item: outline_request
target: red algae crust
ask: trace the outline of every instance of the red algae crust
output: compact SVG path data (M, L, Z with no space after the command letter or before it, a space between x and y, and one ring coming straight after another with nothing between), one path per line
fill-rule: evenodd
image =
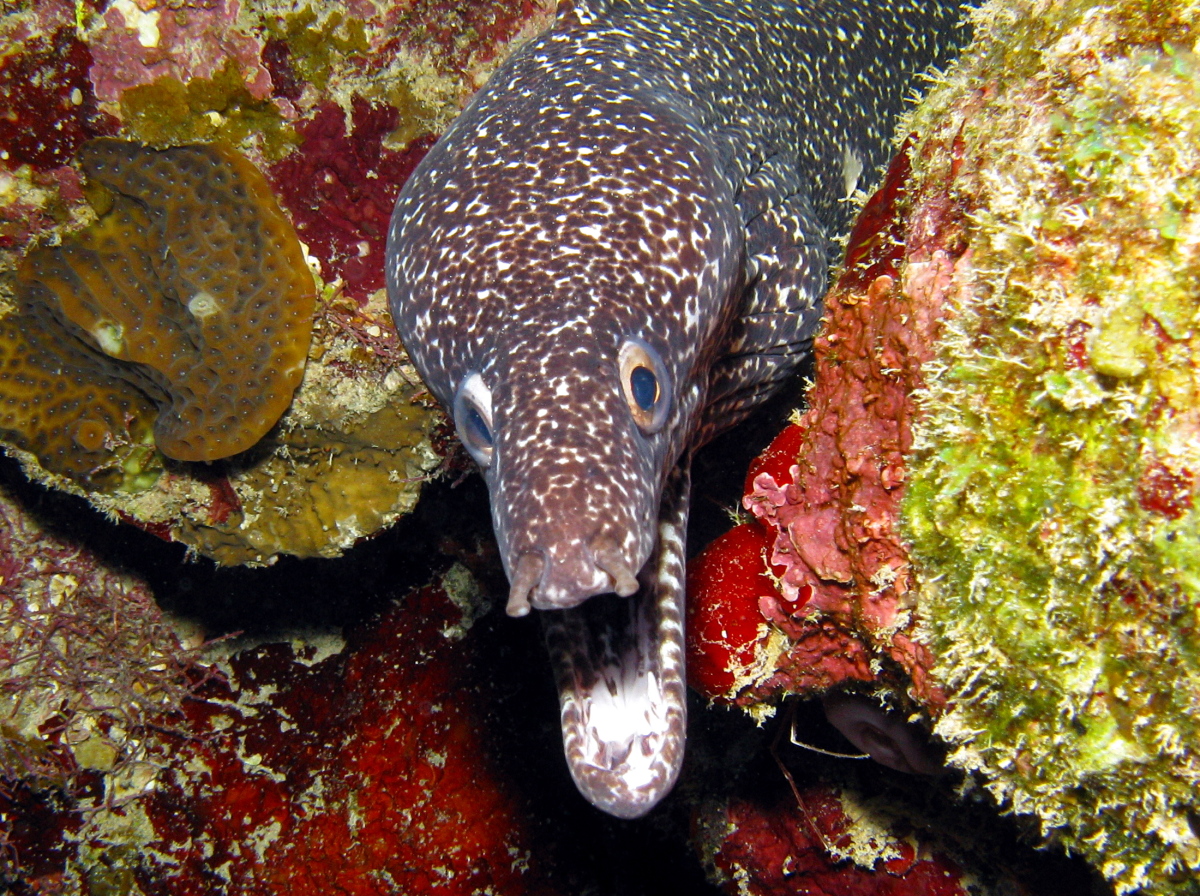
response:
M495 764L494 745L487 736L499 685L480 662L477 640L462 637L470 623L459 603L467 576L451 574L439 583L413 590L384 613L346 635L239 647L227 645L210 678L187 703L184 727L147 733L171 757L145 785L139 799L109 806L94 792L58 808L54 822L74 831L55 855L45 855L48 844L18 843L8 879L31 885L30 872L56 880L60 893L134 892L180 896L277 896L280 892L372 894L557 893L545 850L537 850L538 830L519 792Z
M915 838L900 836L873 807L860 803L851 790L828 784L810 784L794 795L783 789L782 798L771 804L734 797L702 806L698 827L699 841L712 877L731 896L775 896L786 893L800 893L887 896L963 896L978 891L972 880L955 863Z
M747 601L730 596L730 563L752 568L733 574L753 594L753 620L740 608L732 625L739 636L726 655L718 640L702 646L693 635L690 682L711 698L768 713L770 700L792 694L817 694L845 681L885 684L935 708L943 697L926 675L933 656L912 638L915 583L897 522L916 407L912 394L923 384L922 364L932 357L943 296L951 286L957 259L921 234L953 231L958 224L947 209L933 209L909 231L905 187L910 165L905 150L894 163L883 186L868 203L852 236L845 272L827 298L823 328L814 345L815 374L806 409L750 469L743 506L756 517L703 552L689 569L693 630L722 630L731 616L721 605L745 608ZM746 647L750 631L757 647Z

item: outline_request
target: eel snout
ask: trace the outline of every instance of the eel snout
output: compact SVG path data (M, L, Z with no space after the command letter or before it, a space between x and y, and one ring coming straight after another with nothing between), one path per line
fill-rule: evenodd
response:
M582 558L576 558L574 565L582 567L582 572L572 575L569 569L551 566L547 561L547 552L540 549L525 550L518 557L512 568L507 613L514 618L524 616L535 606L539 609L562 609L576 606L589 597L604 593L614 593L622 597L628 597L638 592L639 584L635 571L626 559L617 541L611 535L600 533L591 539Z

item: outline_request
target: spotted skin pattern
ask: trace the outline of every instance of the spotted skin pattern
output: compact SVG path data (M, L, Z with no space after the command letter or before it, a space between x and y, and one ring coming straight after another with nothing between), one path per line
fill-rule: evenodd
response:
M565 749L576 784L594 805L621 817L640 817L672 788L682 760L686 720L683 655L684 547L690 455L700 444L744 417L804 359L819 319L834 239L849 223L848 195L886 160L893 122L920 71L945 61L963 38L958 2L751 0L605 0L581 3L503 65L413 173L398 199L390 228L386 270L392 315L407 349L430 389L454 414L460 434L484 470L499 547L512 585L509 613L540 609L559 686ZM620 359L632 344L660 392L651 410L662 422L645 424Z

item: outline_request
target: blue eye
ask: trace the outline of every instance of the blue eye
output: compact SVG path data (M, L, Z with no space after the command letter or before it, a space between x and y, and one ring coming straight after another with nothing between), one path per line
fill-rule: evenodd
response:
M468 407L465 414L464 427L469 434L470 440L489 447L493 446L493 438L490 430L479 411L473 407Z
M634 421L643 434L651 435L661 430L667 421L671 406L671 392L669 375L657 351L646 342L638 338L628 338L620 347L617 362L620 384L627 406Z
M479 465L485 469L491 465L494 445L494 436L492 428L492 395L479 373L472 372L463 379L454 398L453 415L458 435L464 446Z
M648 367L638 366L631 371L629 378L630 394L634 401L641 410L648 412L652 411L659 394L658 379Z

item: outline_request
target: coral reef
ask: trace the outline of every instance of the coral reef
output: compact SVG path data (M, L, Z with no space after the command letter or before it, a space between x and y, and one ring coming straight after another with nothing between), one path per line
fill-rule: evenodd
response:
M22 506L4 502L6 549L25 566L3 571L29 586L0 593L5 619L28 618L62 650L22 649L24 666L0 686L11 697L30 692L25 674L40 656L55 698L36 702L47 719L15 744L30 756L56 759L40 778L23 765L5 775L0 793L0 888L19 896L42 893L244 894L335 890L358 893L425 892L709 894L696 850L715 857L710 870L727 892L739 892L727 876L742 875L755 892L797 892L804 883L830 892L919 894L931 881L955 894L960 883L983 881L974 894L1025 892L1077 896L1078 888L991 887L993 880L1029 882L1028 872L996 860L1011 851L1011 839L970 821L962 841L1002 845L986 855L963 848L921 813L940 784L914 780L908 797L833 775L833 784L814 782L811 755L791 749L799 801L759 748L730 756L727 737L695 732L688 782L656 816L636 826L602 817L579 799L559 752L554 715L539 698L550 685L545 667L525 660L540 647L538 629L488 612L487 580L503 602L503 573L495 556L466 557L484 573L481 581L431 547L449 539L469 543L487 527L484 489L475 487L471 519L461 519L463 489L437 488L442 510L402 525L338 561L287 561L271 570L219 570L216 594L195 594L193 611L223 599L236 608L277 602L265 621L295 628L198 644L213 622L194 619L179 636L180 618L161 614L136 576L113 573L94 551L46 534L24 515L36 489L24 483ZM370 596L337 626L314 626L313 607L328 604L331 585L344 606ZM733 739L763 744L763 732L730 713L743 730ZM159 591L158 575L179 576L177 562L153 575L159 600L179 610L178 602ZM178 558L179 549L142 537L154 553ZM77 707L71 726L50 713L56 705ZM115 546L130 540L97 520ZM76 540L94 545L96 532L78 531ZM133 686L133 696L114 692L117 682ZM42 597L61 594L66 598L49 607ZM798 728L812 738L812 719ZM0 726L6 744L14 729Z
M222 642L207 647L207 670L181 649L143 585L105 570L89 552L33 530L18 508L0 500L0 534L5 549L4 642L0 649L0 693L5 704L0 756L9 783L0 793L0 877L10 892L130 892L149 894L274 894L289 886L309 892L553 893L546 849L536 849L536 826L520 794L497 767L489 717L501 686L488 674L478 641L463 637L486 604L464 568L452 567L436 584L413 591L342 638L332 633L263 644Z
M256 37L237 25L241 4L238 0L211 0L207 2L187 2L166 10L132 0L114 0L96 19L90 41L94 58L91 76L98 99L108 102L120 101L124 93L141 85L168 78L177 83L210 79L230 59L252 97L263 100L270 92L270 77L260 58L261 45Z
M959 896L981 891L977 883L944 855L933 851L916 837L898 834L896 820L876 806L862 803L851 789L816 783L793 799L791 793L769 805L735 797L705 806L701 814L702 847L713 874L731 896L774 896L785 893L873 894L877 896Z
M394 6L385 17L386 28L407 42L431 49L436 68L444 72L470 77L476 87L484 82L478 76L502 57L500 50L513 39L518 24L530 23L535 30L545 27L558 5L535 0L472 0L464 3L445 0L419 0L413 3Z
M93 60L90 48L74 36L72 29L63 27L46 34L11 36L22 41L21 51L5 55L0 63L0 159L10 170L26 164L39 169L49 169L69 164L86 140L111 130L112 120L99 111L88 72Z
M272 442L274 453L251 465L208 480L194 505L160 504L161 495L151 494L136 505L140 518L179 525L180 539L223 563L266 562L281 553L303 556L336 556L362 538L382 530L414 507L421 485L442 463L431 442L431 431L439 419L392 334L381 291L363 308L345 299L335 303L320 323L317 339L323 350L318 363L310 362L298 393ZM229 497L218 500L214 488Z
M976 782L1095 864L1123 892L1196 893L1196 390L1195 59L1183 37L1193 9L1009 3L989 7L972 61L914 126L918 136L865 216L820 340L810 408L751 469L745 492L754 517L709 548L690 569L690 681L709 697L768 716L783 695L843 688L935 722L970 797ZM39 527L0 501L0 700L4 701L0 833L5 887L28 892L256 893L291 887L355 892L679 892L678 868L654 891L648 862L607 888L562 874L568 778L550 811L527 781L549 787L548 759L510 749L519 650L497 659L468 627L483 605L461 566L422 589L395 588L397 603L337 634L210 646L204 668L169 627L143 583ZM158 146L223 139L265 175L306 246L319 291L306 367L291 405L267 438L235 461L203 465L163 459L150 444L155 408L110 407L130 453L86 497L105 511L227 563L271 564L281 553L332 557L410 510L429 471L456 463L388 324L376 265L392 196L435 134L514 39L544 23L550 3L275 4L256 0L116 0L105 5L28 0L0 19L0 246L0 295L11 314L16 269L31 245L54 246L95 220L81 188L79 150L91 138L119 134ZM575 858L672 830L668 813L692 812L696 841L725 892L962 893L998 861L965 861L887 798L866 798L843 778L765 776L702 796L742 767L737 744L696 736L678 801L636 832L582 838ZM987 841L965 814L931 826ZM554 721L521 719L554 751ZM922 797L953 787L951 775L913 784ZM1059 879L994 892L1063 893ZM485 570L500 571L476 545L457 545ZM79 490L22 457L36 479ZM258 578L228 601L259 603ZM515 756L539 766L522 779L506 764Z
M182 704L202 675L189 680L187 675L200 672L193 651L185 650L143 582L107 567L96 555L38 524L5 490L0 490L0 776L9 781L75 793L90 774L104 773L110 782L109 799L119 801L142 790L152 763L162 760L161 747L144 737L144 727L151 721L161 728L182 723Z
M837 756L848 747L821 719L820 701L789 701L783 723L770 748L739 772L724 759L721 772L711 776L709 793L692 802L692 840L709 870L710 878L731 896L772 896L801 893L812 894L919 896L1001 896L1014 893L1092 896L1105 891L1080 861L1017 845L1018 827L1012 818L999 817L986 799L950 775L897 774L877 764ZM788 744L788 730L793 744L810 741L804 751Z
M21 396L7 404L6 430L30 475L53 486L83 492L97 507L166 538L181 540L222 563L268 564L283 553L332 557L411 510L422 483L444 460L430 438L441 418L406 365L383 308L381 260L391 205L404 180L429 145L514 41L543 27L553 12L553 3L445 2L280 5L259 0L180 0L166 6L134 0L68 6L53 0L29 0L0 18L6 49L0 66L0 351L25 377ZM157 372L144 377L95 352L105 345L85 332L110 312L55 312L50 337L26 324L29 308L56 304L41 287L28 284L40 265L74 282L82 245L115 228L117 218L139 221L142 208L118 187L114 208L98 222L82 188L82 148L89 139L117 134L161 150L163 160L198 142L228 148L192 151L237 153L243 177L267 178L306 252L293 251L282 270L299 278L316 274L319 301L288 304L311 322L314 336L295 398L287 404L305 355L271 361L287 384L254 390L259 419L222 447L189 445L239 390L185 384L199 399L188 407L200 427L167 436L171 389ZM39 357L52 369L67 353L72 371L99 357L107 386L80 399L85 379L28 375ZM169 337L150 349L175 356ZM235 461L196 465L234 452ZM158 238L143 227L138 244ZM93 410L76 415L81 401ZM101 324L101 338L116 332Z
M1200 9L1182 5L1145 20L1136 3L1098 11L1089 4L1013 4L988 11L978 53L953 81L967 89L938 94L914 122L929 133L921 150L916 189L967 207L970 267L959 274L970 290L952 291L936 356L927 366L903 515L923 581L921 638L938 657L934 672L952 697L936 728L954 747L950 761L980 773L1003 804L1038 817L1045 832L1089 856L1121 893L1200 893L1200 662L1200 515L1195 472L1200 468L1200 219L1200 66L1190 48ZM974 87L983 72L995 73L985 97ZM1023 34L1016 45L999 34Z
M781 478L778 449L752 483L745 504L759 519L700 557L693 571L703 633L729 629L732 643L704 639L708 696L767 712L759 703L790 693L814 693L849 679L933 718L951 764L975 774L1003 809L1034 819L1044 839L1085 855L1119 893L1199 893L1200 669L1196 663L1200 543L1196 472L1200 457L1200 305L1197 301L1198 74L1190 37L1200 10L1186 4L1148 16L1137 4L988 3L980 13L976 43L912 118L908 152L853 238L846 273L831 298L807 413L782 438L797 463ZM724 609L716 566L733 556L738 590L758 607ZM769 555L759 521L773 533Z
M43 4L29 17L7 11L0 19L0 44L6 48L0 56L0 258L22 250L37 236L61 226L74 227L85 222L76 220L72 210L85 207L77 171L70 165L81 146L89 139L116 132L117 120L99 108L88 74L92 59L89 47L74 34L73 20L64 4Z
M745 686L771 670L759 668L760 645L770 634L762 606L774 606L778 592L766 560L776 536L762 524L755 522L738 526L716 540L688 564L687 589L687 674L690 687L711 699L727 702L735 701ZM765 705L744 701L743 705L752 708Z
M473 665L471 642L455 636L464 614L439 586L417 591L343 645L272 644L235 652L226 663L228 689L211 688L206 703L189 707L197 730L174 744L173 776L124 815L93 819L79 834L94 852L87 863L97 871L124 861L144 892L272 894L291 886L306 891L472 893L483 891L536 892L547 887L515 793L489 770L489 752L478 717L492 701L488 677ZM143 831L140 856L121 850L130 829ZM396 643L404 641L406 661L397 661ZM225 867L223 882L214 881L211 869Z
M360 300L383 287L384 255L387 229L395 200L404 181L434 141L428 136L415 139L402 152L384 148L384 139L399 125L400 115L397 109L384 105L373 106L357 95L352 102L349 128L342 108L331 101L318 108L314 116L298 126L299 149L273 166L270 174L283 203L292 212L301 236L320 263L325 280L341 279L346 295Z
M264 158L275 159L295 145L295 133L280 109L268 99L256 97L244 80L242 72L232 58L227 60L207 78L197 77L184 82L170 76L128 88L120 94L119 113L123 131L133 138L158 147L166 147L188 143L220 141L239 146L253 143Z

